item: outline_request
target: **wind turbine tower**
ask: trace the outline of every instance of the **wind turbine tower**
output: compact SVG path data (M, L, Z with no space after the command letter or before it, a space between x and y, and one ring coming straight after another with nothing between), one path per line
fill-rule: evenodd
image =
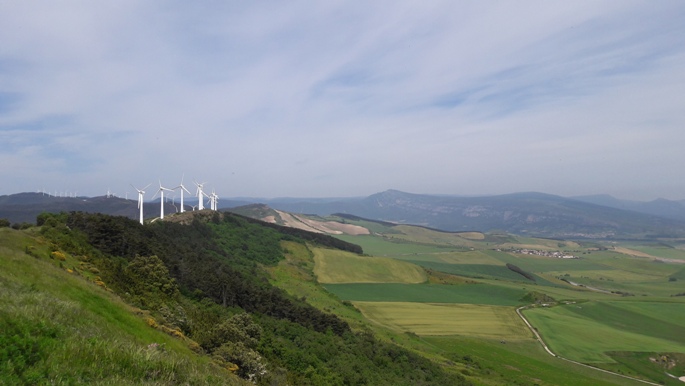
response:
M142 189L138 189L134 186L131 183L131 185L138 193L138 198L139 218L140 224L143 224L143 203L144 203L143 199L145 192L144 190L152 184L149 184Z
M158 191L153 198L158 194L160 194L160 219L164 219L164 191L173 191L172 189L166 188L161 185L161 179L159 182L159 187Z
M197 187L197 192L196 194L198 198L198 210L203 210L204 208L203 195L207 195L203 192L203 187L204 183L199 183L195 182L195 183Z
M219 210L218 209L218 196L213 189L211 194L210 197L211 209L215 211Z
M184 176L183 174L182 179L180 185L174 188L174 190L180 188L181 192L181 204L180 213L182 213L185 211L184 208L184 191L188 193L188 194L192 194L191 193L183 184L183 180Z

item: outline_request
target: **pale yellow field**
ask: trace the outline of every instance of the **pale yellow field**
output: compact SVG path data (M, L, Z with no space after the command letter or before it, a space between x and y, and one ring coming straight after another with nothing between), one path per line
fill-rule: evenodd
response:
M615 246L614 249L616 252L633 256L650 258L657 259L658 257L639 251L623 247L621 247Z
M517 315L513 307L459 304L412 303L406 302L354 302L355 307L359 309L368 320L393 330L403 332L412 332L418 335L464 335L495 339L513 340L532 339L532 335L523 322Z
M459 232L457 235L464 238L468 239L477 240L481 240L485 239L485 235L483 233L479 232Z
M314 272L317 277L318 282L327 284L340 283L405 283L414 284L426 282L428 278L426 272L420 267L413 264L396 260L391 258L362 256L338 250L319 248L313 248L315 265Z

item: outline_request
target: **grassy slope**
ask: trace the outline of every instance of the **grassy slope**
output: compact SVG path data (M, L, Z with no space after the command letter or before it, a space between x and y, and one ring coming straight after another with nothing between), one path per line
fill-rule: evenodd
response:
M0 368L0 384L71 384L78 383L101 384L138 384L159 385L172 383L237 385L245 382L194 353L184 343L150 327L136 311L105 290L75 274L59 268L58 262L45 258L37 258L24 254L26 246L34 246L36 255L48 256L49 248L29 233L0 228L0 332L2 364ZM62 265L74 263L67 259Z

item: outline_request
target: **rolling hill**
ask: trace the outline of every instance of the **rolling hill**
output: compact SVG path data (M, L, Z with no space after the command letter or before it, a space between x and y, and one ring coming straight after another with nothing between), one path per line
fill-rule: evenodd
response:
M314 214L323 216L338 213L355 215L365 218L404 224L412 224L450 231L487 231L499 230L517 234L525 234L544 237L577 238L632 238L655 237L682 237L685 233L685 221L610 207L558 196L540 193L521 193L493 196L467 197L443 196L407 193L395 190L389 190L366 197L336 201L296 200L273 200L266 203L272 208L288 212Z
M612 239L685 237L685 210L678 201L657 200L647 203L628 202L614 199L609 196L595 196L576 199L534 192L489 196L466 197L417 194L389 190L362 198L332 199L311 198L253 199L244 198L221 200L220 207L255 218L316 232L335 233L325 219L313 219L299 214L326 216L337 213L399 224L411 224L449 231L497 231L542 237ZM74 198L54 197L37 193L22 193L0 197L0 218L7 218L11 223L35 222L36 216L42 212L79 211L123 216L135 219L138 213L136 201L113 197L80 197ZM158 201L144 203L145 218L158 217ZM178 207L168 202L165 206L165 213L174 213ZM265 204L269 207L250 206L254 204ZM342 228L335 231L346 233Z

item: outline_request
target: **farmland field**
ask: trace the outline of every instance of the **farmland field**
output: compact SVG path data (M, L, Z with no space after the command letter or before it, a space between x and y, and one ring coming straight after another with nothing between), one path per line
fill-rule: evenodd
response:
M488 255L482 251L476 250L474 251L467 251L453 252L455 251L427 253L423 254L422 253L406 255L394 256L392 257L399 260L414 261L419 261L434 262L454 264L483 264L504 266L505 264L499 260Z
M683 250L667 246L649 245L640 245L626 244L622 246L628 249L636 251L652 256L662 258L680 260L685 261L685 251Z
M611 358L604 353L608 351L644 351L667 352L685 352L685 326L678 324L685 312L685 304L646 304L644 309L640 303L632 302L626 307L623 302L589 302L549 308L538 308L527 310L524 313L531 323L536 326L551 349L563 357L587 363L598 362L614 362Z
M671 353L671 358L684 358L673 369L685 368L685 295L685 263L685 251L660 244L578 242L563 240L540 239L498 234L479 237L440 232L403 225L393 228L393 235L345 236L339 238L362 245L365 253L414 264L427 270L432 280L415 284L385 282L324 284L324 288L341 300L350 301L375 325L397 332L412 332L449 353L461 350L444 342L466 340L488 346L502 339L512 341L506 346L489 346L502 355L509 351L518 370L505 373L523 383L556 384L638 384L632 381L564 362L545 353L540 345L529 339L530 332L514 333L514 322L503 319L503 315L514 315L515 308L536 301L538 306L527 309L524 314L538 331L552 351L561 357L640 377L646 376L665 384L673 383L647 353ZM552 369L560 367L577 373L579 378L557 377ZM543 254L556 251L576 255L577 259L561 259ZM511 264L536 277L532 281L506 267ZM355 262L357 272L364 272L365 259ZM531 249L537 254L513 253L524 248ZM543 381L534 377L532 371L545 374ZM480 353L491 360L500 354Z
M417 266L412 264L388 258L360 256L349 252L320 248L313 248L315 267L314 271L320 283L421 283L427 281L427 276L424 270Z
M396 256L425 253L445 252L459 250L459 248L452 246L420 244L399 240L393 240L380 236L366 235L360 236L336 235L336 238L356 244L360 245L366 254L377 256Z
M325 288L343 300L355 301L404 302L435 303L454 303L512 306L518 306L526 303L521 300L527 292L522 289L515 289L493 285L481 284L448 285L432 284L398 284L389 283L385 284L326 284Z
M466 358L474 363L474 367L481 366L486 363L495 363L500 364L498 370L503 383L510 385L526 385L593 386L610 385L635 386L644 384L583 367L552 357L546 353L535 340L520 340L508 341L504 344L497 340L460 336L425 336L421 338L444 352L447 356L452 355L459 358Z
M469 304L442 304L395 302L354 302L355 306L370 320L385 327L402 332L412 332L418 335L460 335L475 336L493 339L505 339L509 340L532 339L532 334L511 307L477 305Z

